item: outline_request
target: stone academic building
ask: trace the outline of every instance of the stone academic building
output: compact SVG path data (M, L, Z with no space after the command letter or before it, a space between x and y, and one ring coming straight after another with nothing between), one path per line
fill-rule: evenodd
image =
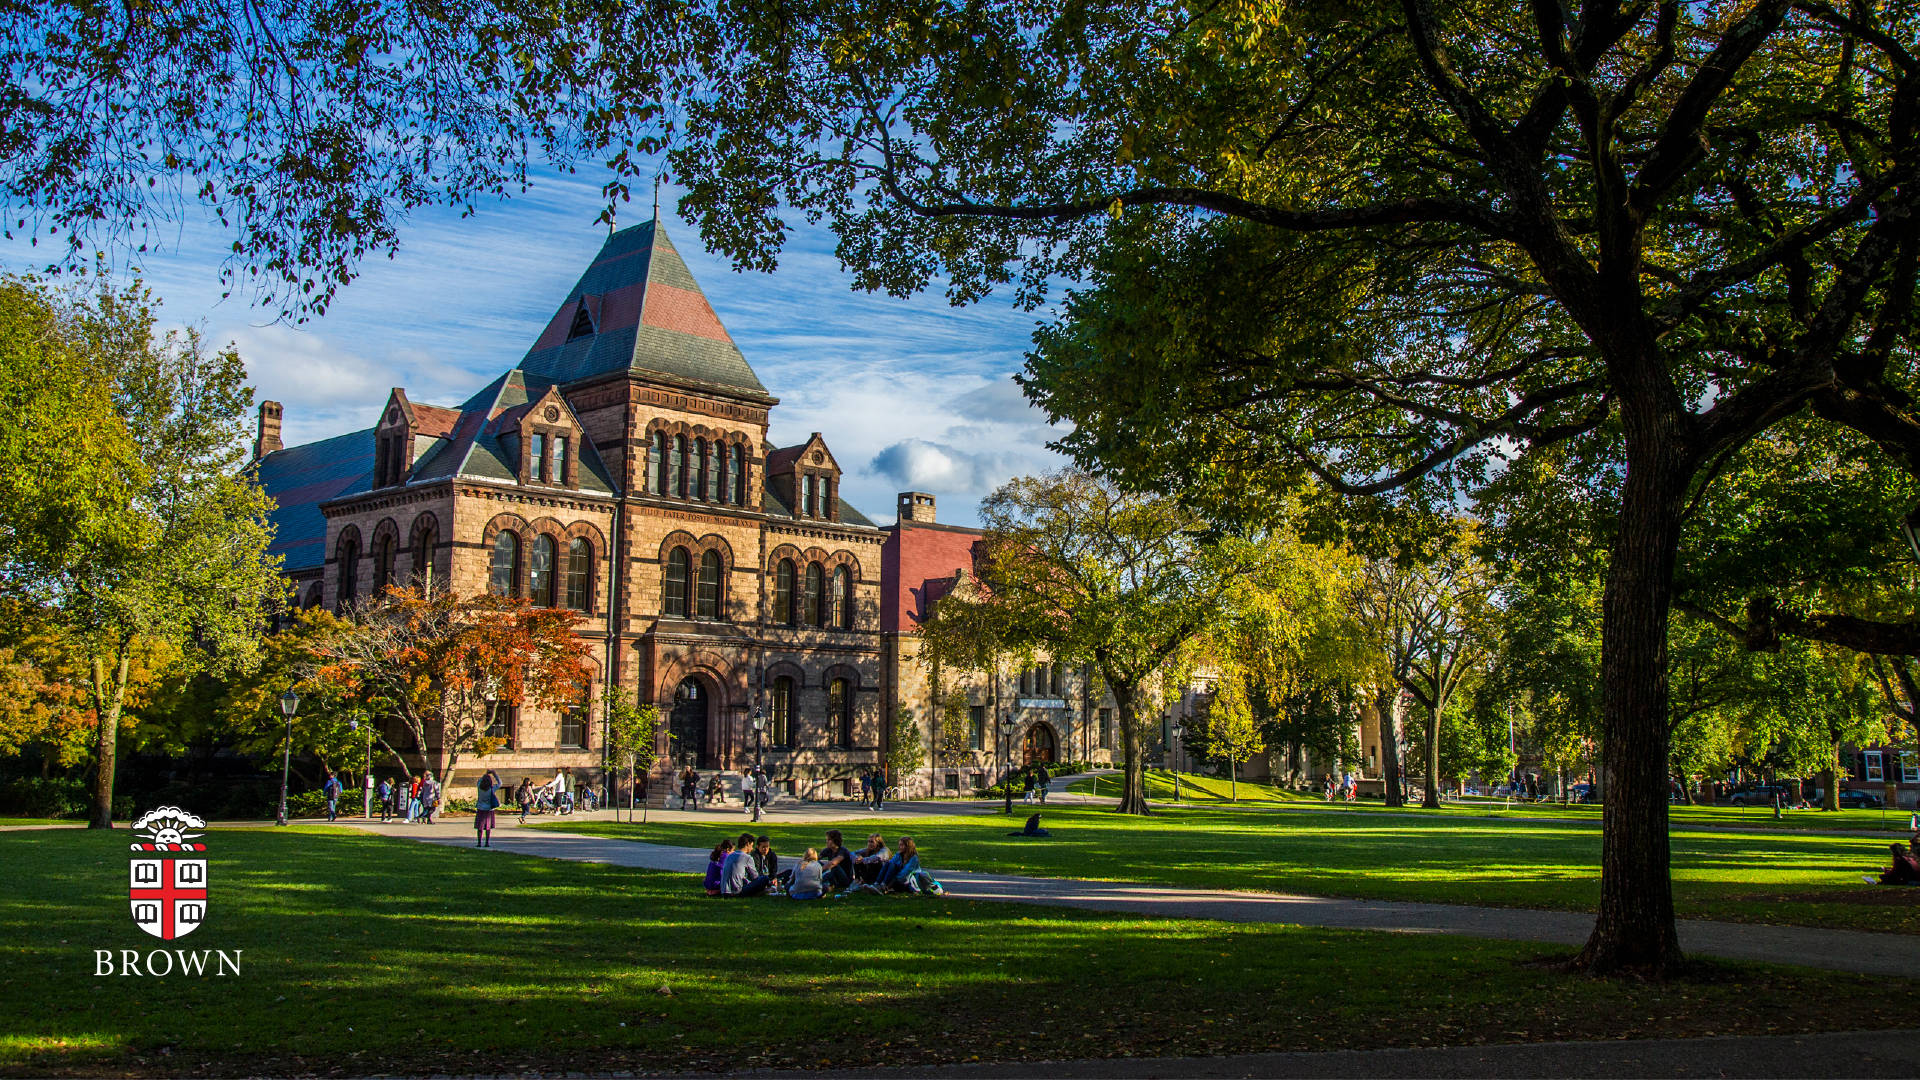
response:
M342 608L398 582L439 581L464 594L488 590L580 612L579 633L593 642L595 687L578 706L568 710L503 709L494 733L506 746L484 760L507 775L597 772L602 752L597 699L606 679L659 706L665 718L660 773L683 761L703 770L738 769L753 758L752 713L765 709L768 769L781 785L799 796L837 796L860 767L883 762L888 674L882 635L882 549L888 535L839 497L841 469L820 433L793 447L767 445L769 413L777 404L733 342L662 228L652 222L612 234L523 358L467 401L449 407L416 402L396 388L372 427L310 444L282 447L280 403L262 403L257 454L259 479L278 504L276 546L302 606ZM433 768L440 748L394 744ZM478 771L480 759L466 754L460 772Z

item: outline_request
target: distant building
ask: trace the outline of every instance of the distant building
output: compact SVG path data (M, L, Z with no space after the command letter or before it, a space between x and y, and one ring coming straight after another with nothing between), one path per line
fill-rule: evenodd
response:
M935 496L921 491L898 495L896 525L883 528L881 622L888 694L886 716L889 732L896 718L909 709L928 753L925 766L914 776L893 778L913 794L959 794L994 784L1013 766L1072 760L1112 761L1119 736L1111 697L1094 700L1089 669L1044 663L1018 667L1012 658L990 671L962 671L935 664L923 654L920 629L941 597L977 582L982 530L937 523Z
M371 427L306 445L282 447L280 403L262 404L257 455L260 480L278 504L276 547L304 605L346 607L393 584L441 583L466 594L486 590L581 612L580 635L594 644L594 689L568 710L503 709L494 731L506 748L484 759L463 755L462 773L493 766L508 776L549 774L562 765L593 774L601 761L600 687L610 680L663 710L659 776L681 765L736 771L753 759L752 713L767 715L765 760L777 783L800 795L843 794L858 769L883 761L882 531L839 496L841 469L821 433L785 449L767 445L769 413L777 404L734 343L662 228L652 221L611 235L525 356L467 401L446 407L416 402L397 387ZM426 767L444 768L445 752L430 739L428 746L399 745Z

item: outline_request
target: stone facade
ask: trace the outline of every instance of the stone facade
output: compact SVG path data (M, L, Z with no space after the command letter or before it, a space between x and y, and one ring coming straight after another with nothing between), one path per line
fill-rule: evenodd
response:
M580 611L579 635L592 645L595 686L581 712L506 709L497 729L507 745L484 759L464 756L456 780L485 767L544 780L561 766L592 778L601 766L600 696L606 679L660 708L664 722L649 797L661 802L677 767L738 772L755 759L754 713L767 720L760 751L776 784L802 797L840 796L858 771L884 761L886 676L880 624L883 532L839 498L840 468L819 432L795 448L768 445L769 414L779 402L759 384L664 234L651 223L612 235L521 364L456 408L417 404L397 388L373 428L304 446L280 448L281 405L263 404L257 469L277 504L278 548L303 605L346 607L388 585L429 581L468 595L493 590ZM433 745L409 749L423 765L444 760Z

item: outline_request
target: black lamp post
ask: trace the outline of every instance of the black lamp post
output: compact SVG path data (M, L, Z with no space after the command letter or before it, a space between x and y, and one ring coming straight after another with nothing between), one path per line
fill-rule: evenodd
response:
M753 789L750 796L752 800L752 819L755 823L761 820L763 796L760 787L760 778L762 771L763 738L766 721L763 710L757 706L750 720L755 737L755 768L750 780Z
M1178 723L1169 728L1172 741L1172 766L1174 790L1173 801L1177 804L1180 800L1180 741L1184 730Z
M291 725L300 703L300 695L290 687L280 698L280 705L285 721L285 740L283 748L283 773L276 822L279 826L288 825L287 792L290 763Z
M1003 763L1003 793L1005 800L1005 813L1010 815L1012 811L1011 796L1011 739L1015 724L1010 716L1002 721L1001 727L1004 750Z

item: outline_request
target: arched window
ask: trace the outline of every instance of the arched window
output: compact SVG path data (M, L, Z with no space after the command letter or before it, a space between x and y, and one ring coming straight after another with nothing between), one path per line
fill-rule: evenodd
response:
M721 559L716 551L709 550L702 555L699 569L697 603L697 615L702 618L718 618L720 613L721 571Z
M663 613L671 616L686 617L688 609L688 594L690 559L688 551L685 547L675 547L668 556L663 597Z
M384 592L393 579L394 560L395 556L393 535L387 534L379 537L375 542L373 591L376 596Z
M794 562L784 558L777 564L774 602L773 619L777 624L794 625L797 621L795 617L796 593L796 572Z
M593 554L590 540L577 536L569 543L566 571L566 608L583 612L589 610L591 586L593 571Z
M725 489L722 474L725 460L724 445L716 440L709 445L705 460L705 468L703 472L703 498L715 502L725 502Z
M837 568L833 571L832 598L834 609L834 626L841 630L851 629L853 621L853 592L852 577L845 565Z
M529 563L529 596L537 607L553 607L555 599L554 592L554 569L556 546L552 537L544 534L535 537Z
M496 537L491 550L489 574L489 592L495 596L510 597L516 594L520 545L518 535L509 531L503 531Z
M825 605L825 578L822 566L818 563L810 563L807 568L804 601L804 623L809 626L824 626L826 614Z
M323 592L321 583L315 581L308 589L302 609L315 609L321 606Z
M694 460L692 464L694 475L694 497L704 500L708 497L709 474L708 444L706 438L697 438L694 442Z
M357 535L349 535L342 539L338 561L338 586L337 590L338 606L343 610L352 605L357 596L360 550Z
M828 704L829 746L845 748L852 746L852 700L851 685L846 678L835 678L829 684Z
M733 504L743 506L747 505L745 451L743 446L737 443L732 446L733 478Z
M424 591L431 591L433 580L433 560L438 541L436 521L429 520L416 527L415 545L411 554L413 581Z
M794 679L782 675L774 680L771 703L770 744L776 747L793 747L793 723Z
M671 477L673 485L673 494L684 499L688 493L687 458L687 436L678 434L674 439L671 457Z
M721 503L738 505L739 501L735 497L735 479L738 467L734 448L724 443L718 443L715 448L720 461L719 476L719 493L718 498Z
M651 480L652 494L663 495L669 494L671 476L669 462L668 436L664 431L656 430L653 434Z

